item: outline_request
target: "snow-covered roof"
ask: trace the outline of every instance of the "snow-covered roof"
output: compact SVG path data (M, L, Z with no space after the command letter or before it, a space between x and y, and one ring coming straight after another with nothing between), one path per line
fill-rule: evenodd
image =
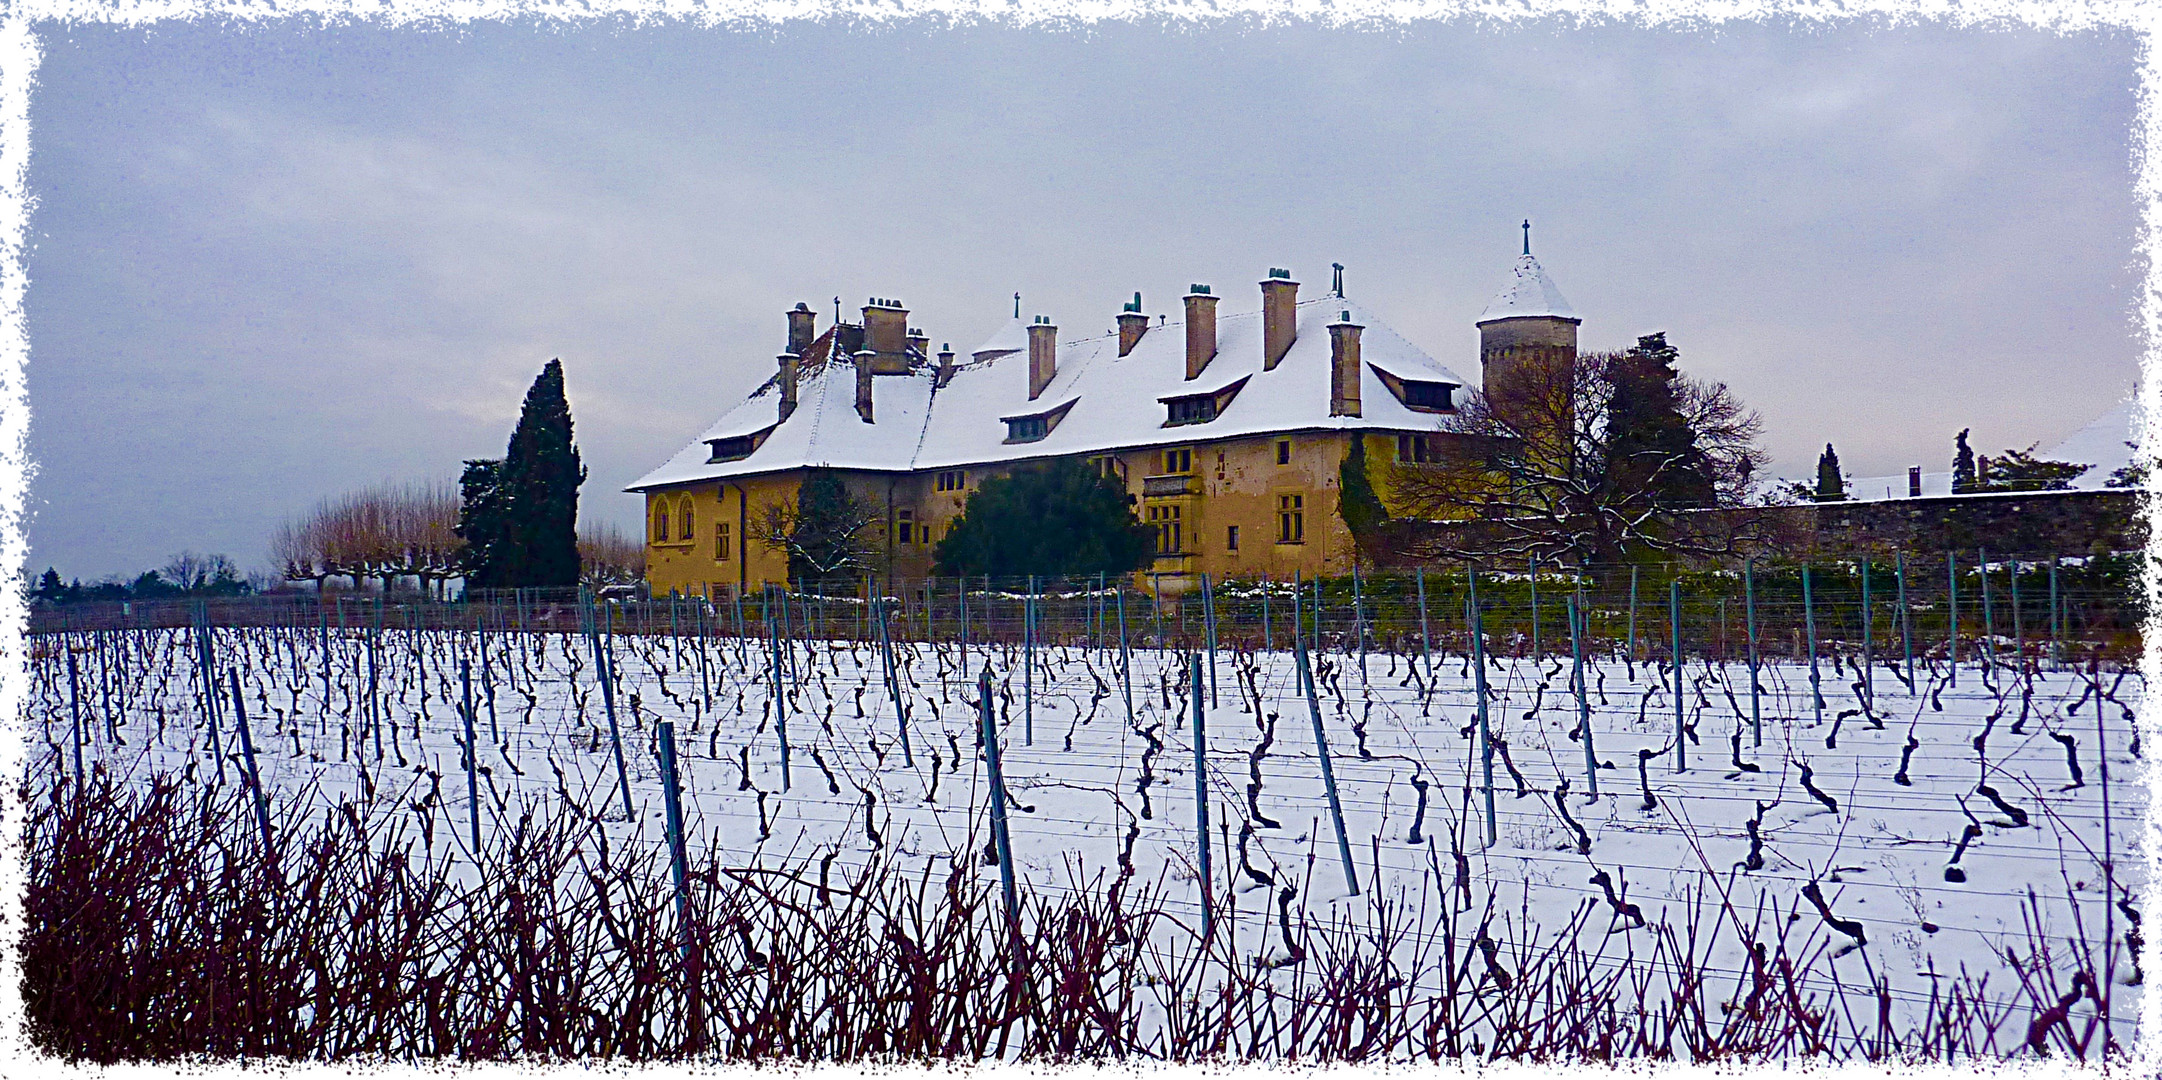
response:
M905 375L877 376L874 381L874 423L866 423L855 410L855 372L852 364L826 363L800 374L797 410L777 426L779 391L777 380L768 382L659 467L625 489L632 491L702 480L804 467L826 467L875 470L905 469L916 451L930 404L933 374L924 368ZM712 440L751 434L771 426L773 430L748 458L709 464Z
M2113 473L2131 463L2135 452L2129 444L2139 441L2137 403L2128 400L2106 412L2058 444L2036 453L2037 459L2085 464L2091 467L2070 483L2073 490L2104 490ZM1878 501L1911 497L1906 473L1889 476L1855 478L1848 483L1851 497L1858 501ZM1952 472L1923 472L1922 497L1951 496Z
M2101 415L2061 442L2039 454L2042 459L2090 464L2094 466L2072 483L2076 489L2101 488L2112 473L2134 461L2134 448L2140 438L2139 416L2136 402L2127 400Z
M1477 321L1481 323L1510 318L1531 317L1551 317L1578 320L1578 316L1533 256L1527 253L1521 256L1513 266L1508 281L1486 307Z
M848 364L824 364L801 373L798 409L745 458L709 463L708 440L750 434L773 424L778 408L778 384L770 381L657 469L627 487L631 491L813 466L909 471L1121 450L1302 430L1433 430L1437 416L1405 407L1385 385L1376 368L1400 379L1470 385L1351 300L1329 295L1296 305L1296 339L1274 370L1263 370L1262 321L1259 311L1219 315L1217 353L1198 379L1186 381L1184 323L1153 324L1126 357L1119 357L1117 330L1058 342L1056 376L1035 400L1029 399L1025 337L1017 351L960 363L945 386L934 389L934 368L873 377L874 423L863 423L854 409L854 371ZM1361 417L1330 417L1331 324L1345 312L1361 326ZM1167 427L1164 398L1220 390L1243 378L1249 381L1213 421ZM1001 418L1044 413L1070 401L1071 409L1042 440L1011 444ZM1026 329L1019 319L991 339L1000 343L1007 329Z
M1026 322L1017 316L1001 327L989 338L970 352L971 358L980 359L1025 350L1028 346Z

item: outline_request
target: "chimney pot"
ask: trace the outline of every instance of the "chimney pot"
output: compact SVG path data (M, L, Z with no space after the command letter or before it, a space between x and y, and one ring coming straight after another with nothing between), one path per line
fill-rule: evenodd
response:
M955 369L955 354L951 347L950 343L944 343L941 351L938 355L938 365L934 384L934 388L942 388L950 381Z
M1209 293L1209 286L1195 283L1184 298L1186 321L1186 380L1198 379L1217 351L1216 308L1218 299Z
M1048 317L1039 315L1028 328L1029 380L1029 399L1036 400L1056 375L1056 327L1049 322Z
M1141 311L1140 293L1136 291L1134 300L1126 304L1117 318L1119 344L1118 356L1123 357L1131 352L1148 330L1148 316Z
M788 332L786 351L800 357L807 355L815 338L815 314L803 303L799 302L792 311L787 312Z
M908 336L907 310L891 299L873 298L863 309L864 335L863 347L878 354L879 370L888 373L905 373Z
M873 363L877 355L874 350L867 348L854 353L856 410L864 423L875 423L872 392L873 386Z
M1267 279L1260 283L1262 294L1264 345L1264 370L1273 370L1296 340L1296 300L1298 283L1290 279L1289 270L1271 268Z
M1349 312L1344 311L1341 319L1328 327L1331 337L1331 385L1330 416L1362 416L1360 381L1360 333L1363 327L1350 321Z
M778 355L780 395L778 420L785 422L797 408L798 400L799 357L796 353L788 352Z

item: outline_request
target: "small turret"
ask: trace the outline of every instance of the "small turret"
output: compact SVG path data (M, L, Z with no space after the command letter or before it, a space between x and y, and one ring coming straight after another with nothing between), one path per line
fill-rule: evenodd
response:
M1524 248L1501 291L1490 301L1475 324L1480 332L1481 385L1490 403L1505 420L1514 400L1537 387L1554 388L1568 385L1564 377L1577 359L1579 317L1530 252L1528 219L1524 224Z

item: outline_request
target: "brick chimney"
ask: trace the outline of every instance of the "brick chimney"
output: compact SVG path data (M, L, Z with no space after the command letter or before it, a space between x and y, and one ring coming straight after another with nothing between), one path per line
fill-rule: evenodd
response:
M955 354L951 347L950 343L945 343L938 355L938 364L936 372L934 388L942 388L950 382L955 369Z
M1186 331L1186 380L1197 379L1215 354L1217 349L1216 316L1217 298L1210 294L1209 286L1195 283L1184 298Z
M927 360L931 357L927 334L919 328L912 328L908 329L907 340L908 347L912 356L920 356Z
M1029 398L1034 401L1056 376L1056 326L1050 323L1047 316L1039 315L1027 329L1029 346Z
M1273 370L1296 340L1296 301L1298 282L1291 280L1288 269L1271 268L1267 279L1261 282L1264 343L1264 370Z
M788 326L786 351L778 356L780 395L778 419L784 422L792 415L798 405L798 383L801 358L808 352L815 338L814 314L805 303L800 302L786 314Z
M875 374L906 374L909 370L907 358L908 330L907 317L909 312L897 300L875 298L862 309L864 333L863 347L876 353Z
M1137 291L1134 295L1134 300L1124 306L1118 317L1119 357L1127 355L1145 334L1148 327L1148 319L1141 309L1141 294Z
M799 302L794 309L786 313L788 321L788 335L786 352L799 358L807 354L815 338L814 313L803 303Z
M862 308L866 338L865 347L880 353L895 353L905 350L907 329L906 310L893 301L875 298Z
M873 365L877 355L873 349L865 348L854 354L855 380L855 408L864 423L874 423L873 406Z
M1340 319L1328 325L1331 338L1330 416L1362 416L1360 384L1360 336L1363 326L1351 322L1349 310L1341 311Z

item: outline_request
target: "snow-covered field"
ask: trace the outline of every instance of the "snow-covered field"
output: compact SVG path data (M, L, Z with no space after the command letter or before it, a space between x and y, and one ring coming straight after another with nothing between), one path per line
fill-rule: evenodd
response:
M991 671L1016 874L1042 893L1087 887L1126 864L1198 918L1204 891L1241 951L1266 964L1282 957L1276 896L1286 884L1315 919L1392 896L1417 913L1429 899L1492 890L1511 934L1539 937L1571 927L1609 964L1622 964L1645 923L1677 922L1697 903L1765 930L1784 920L1832 953L1827 977L1887 985L1896 1008L1921 1009L1961 970L2012 994L2046 938L2048 966L2112 957L2111 1026L2130 1046L2140 971L2128 943L2147 863L2147 788L2134 716L2144 689L2138 674L2004 665L1917 663L1913 688L1881 662L1866 689L1852 665L1824 659L1818 709L1806 665L1766 665L1754 710L1743 664L1688 663L1678 719L1668 671L1606 654L1586 660L1583 679L1595 768L1588 774L1570 658L1489 658L1490 797L1469 660L1460 655L1411 656L1333 651L1313 657L1318 706L1341 806L1343 842L1333 823L1312 713L1289 652L1203 655L1207 837L1196 838L1195 730L1187 653L1134 649L1128 695L1119 648L1039 647L1028 675L1019 648L895 643L907 736L876 644L719 638L613 636L615 715L634 813L628 820L590 639L576 634L365 633L296 628L216 631L211 648L221 681L236 669L265 786L392 798L439 786L446 826L436 842L462 847L468 826L459 662L470 664L484 832L519 798L574 803L623 843L664 843L657 722L673 722L689 848L738 863L827 856L859 866L878 848L909 866L983 856L991 832L974 679ZM72 635L83 754L124 770L213 773L192 634L181 630ZM73 744L69 672L50 634L34 650L33 730L66 758ZM229 771L242 766L229 689L224 689L217 744ZM1730 937L1700 958L1711 973L1738 974L1749 961Z

